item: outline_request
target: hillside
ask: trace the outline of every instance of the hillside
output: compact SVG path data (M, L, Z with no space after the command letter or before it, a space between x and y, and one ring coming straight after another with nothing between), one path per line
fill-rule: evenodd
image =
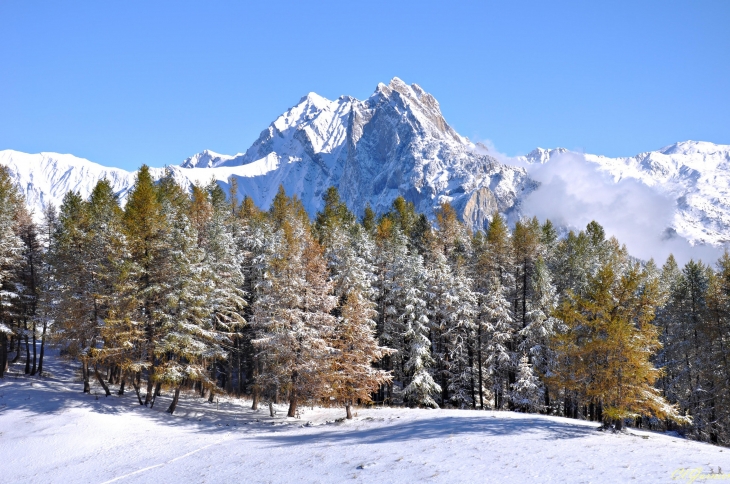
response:
M209 404L192 395L185 395L174 417L164 413L170 395L164 394L152 410L138 405L133 394L103 398L100 388L92 387L92 395L83 394L74 369L51 353L47 361L48 372L42 377L24 377L20 366L14 367L0 384L0 445L3 455L3 479L7 482L132 482L142 479L158 483L190 481L207 482L342 482L346 480L357 482L477 482L691 482L688 474L674 473L680 468L699 469L706 473L730 470L730 453L725 449L654 432L633 429L621 435L597 431L594 423L540 415L508 412L393 408L358 409L353 422L337 422L345 413L342 409L303 408L301 419L286 419L283 405L275 418L268 417L268 409L250 411L250 400L221 397L217 404Z

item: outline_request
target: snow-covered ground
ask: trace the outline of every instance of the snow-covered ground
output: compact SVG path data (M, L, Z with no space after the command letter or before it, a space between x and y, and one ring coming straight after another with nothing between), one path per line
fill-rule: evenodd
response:
M159 397L154 409L139 406L133 393L105 398L97 386L92 388L98 395L83 395L74 369L52 355L47 361L48 377L24 377L20 366L14 366L0 383L0 473L3 482L76 482L91 483L114 482L346 482L572 482L691 482L697 473L730 472L730 450L657 433L632 430L625 434L599 432L596 424L554 417L490 411L420 410L393 408L358 409L354 421L338 422L344 409L303 408L301 419L287 419L285 406L279 406L276 418L268 417L268 408L250 411L250 401L221 398L218 404L210 404L192 395L184 395L174 417L165 413L170 396ZM717 476L730 481L729 474ZM681 473L681 468L698 470Z

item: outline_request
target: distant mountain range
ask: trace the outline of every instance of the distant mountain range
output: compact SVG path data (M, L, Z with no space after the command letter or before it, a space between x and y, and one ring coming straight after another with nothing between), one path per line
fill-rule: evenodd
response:
M345 202L356 213L361 215L368 204L377 212L386 211L399 194L415 204L417 209L431 216L441 202L451 201L469 227L482 229L496 209L513 221L524 215L523 202L541 185L529 176L530 168L572 153L561 148L547 150L539 148L525 156L499 160L487 150L457 133L443 118L437 100L418 86L393 78L388 85L380 83L373 94L364 102L345 95L332 102L312 92L275 120L243 154L223 155L207 150L187 158L178 166L169 167L182 185L216 180L226 189L231 175L238 179L239 196L248 195L263 209L269 206L280 185L301 198L310 215L322 207L322 195L329 186L337 186ZM608 158L601 156L580 154L586 163L613 176L616 182L631 177L676 201L675 217L669 230L692 242L705 242L717 245L730 240L730 146L688 141L628 158ZM0 151L0 163L7 166L37 214L50 201L58 206L67 190L76 190L86 197L98 180L106 176L123 201L136 176L134 172L105 167L81 158L53 153L28 154L10 150ZM152 175L161 177L165 169L155 168Z

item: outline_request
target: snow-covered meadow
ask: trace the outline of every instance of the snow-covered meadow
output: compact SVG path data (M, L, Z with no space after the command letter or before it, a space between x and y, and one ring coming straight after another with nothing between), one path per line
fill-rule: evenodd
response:
M84 395L74 369L51 354L47 359L48 377L25 377L20 366L13 366L0 383L0 472L3 482L39 482L90 483L147 481L156 483L193 482L603 482L698 482L711 477L730 478L730 474L716 475L730 470L730 450L662 434L633 429L623 435L597 431L595 423L546 416L508 412L387 408L357 409L353 421L342 421L343 408L302 408L301 419L287 419L284 405L272 419L266 406L252 412L249 400L221 398L213 405L190 394L183 397L174 417L165 412L171 396L163 393L153 409L139 406L133 393L105 398L98 388L92 387L92 395Z

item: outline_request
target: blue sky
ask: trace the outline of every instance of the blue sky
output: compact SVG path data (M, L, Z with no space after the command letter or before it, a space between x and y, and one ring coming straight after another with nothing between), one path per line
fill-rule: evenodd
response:
M460 133L474 140L491 140L500 151L510 155L523 154L537 146L570 148L611 156L627 156L688 139L730 144L730 1L495 2L391 1L345 2L162 2L31 2L0 0L0 149L72 153L106 165L132 169L144 163L156 166L176 163L204 149L231 154L245 150L271 121L311 90L331 99L344 94L366 99L378 84L397 76L409 83L417 83L438 98L447 121Z

